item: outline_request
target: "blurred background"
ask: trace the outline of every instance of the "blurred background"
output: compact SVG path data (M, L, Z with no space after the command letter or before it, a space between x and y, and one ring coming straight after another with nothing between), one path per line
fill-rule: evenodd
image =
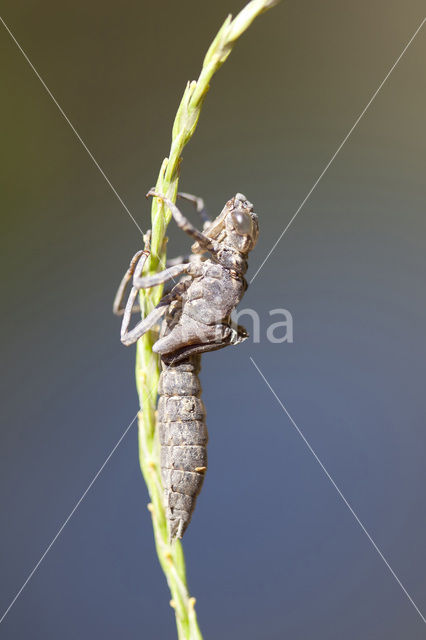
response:
M243 306L256 309L262 321L261 344L249 343L205 356L202 375L210 435L208 475L195 514L184 540L191 589L206 639L416 640L425 637L425 625L250 362L252 356L376 542L424 616L426 608L426 472L425 205L425 81L426 32L423 28L245 296ZM110 314L114 292L131 255L141 246L139 232L6 31L0 24L1 106L1 326L2 358L0 502L1 506L1 563L0 608L3 613L137 411L134 381L134 348L124 348L119 341L119 320ZM285 2L256 21L212 83L194 139L184 152L180 188L202 195L214 215L237 190L247 194L259 215L262 236L250 262L251 277L424 17L423 1ZM227 14L243 7L240 0L162 2L2 1L2 16L142 228L149 226L149 205L144 199L169 148L172 121L186 81L197 77L206 48ZM136 427L129 432L0 627L1 639L175 638L175 629L168 591L154 551L147 495L138 466ZM265 339L270 309L289 309L294 319L294 344L269 344ZM170 256L185 250L190 243L171 223Z

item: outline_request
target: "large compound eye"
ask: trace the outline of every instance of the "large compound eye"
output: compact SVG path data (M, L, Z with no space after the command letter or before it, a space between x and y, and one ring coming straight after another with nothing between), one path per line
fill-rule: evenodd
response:
M243 236L246 235L250 235L252 232L252 220L250 215L242 211L239 210L232 212L232 219L235 230L238 234Z

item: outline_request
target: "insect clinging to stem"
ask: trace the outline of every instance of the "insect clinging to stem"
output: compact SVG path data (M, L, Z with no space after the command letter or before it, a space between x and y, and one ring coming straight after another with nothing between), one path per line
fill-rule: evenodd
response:
M201 489L207 467L207 433L205 408L201 398L201 385L198 377L201 354L240 343L248 337L247 331L240 325L234 326L230 315L242 298L248 286L244 276L247 269L247 258L257 241L259 231L257 215L253 212L253 205L239 192L226 203L221 213L212 222L207 216L202 199L188 194L177 195L192 202L204 223L202 232L195 228L183 215L175 204L163 195L152 189L146 195L160 198L170 210L177 225L193 239L192 254L186 257L169 260L164 271L143 277L142 272L149 253L149 234L147 234L145 249L135 254L117 292L113 309L117 315L123 314L121 341L127 346L135 342L163 318L159 338L153 346L153 351L161 356L162 371L160 376L157 426L161 447L161 472L166 513L171 538L181 538L191 519L197 497ZM129 329L131 314L137 310L135 303L139 290L153 287L172 280L175 285L162 298L155 308L133 328ZM125 291L131 279L133 284L125 308L123 304ZM176 283L177 276L182 278Z

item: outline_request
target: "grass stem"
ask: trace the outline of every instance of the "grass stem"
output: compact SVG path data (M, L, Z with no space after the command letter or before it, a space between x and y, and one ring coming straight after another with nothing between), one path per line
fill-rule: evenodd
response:
M151 514L157 555L167 580L171 595L171 605L174 610L179 640L202 640L195 610L195 599L190 596L187 584L185 562L181 542L170 542L164 507L160 470L159 444L155 429L156 419L156 402L160 368L159 358L152 351L152 347L157 338L156 331L150 331L138 341L136 360L136 383L141 409L138 415L139 453L140 464L150 497L148 508ZM155 188L174 202L177 194L182 150L194 134L211 79L227 58L237 40L248 28L256 17L276 4L279 0L251 0L235 18L228 16L207 51L199 77L197 81L188 82L174 120L169 156L162 163ZM166 257L165 234L171 215L158 198L153 198L151 213L152 230L151 245L151 255L147 265L146 273L154 273L164 266ZM162 286L140 293L140 304L144 316L161 300Z

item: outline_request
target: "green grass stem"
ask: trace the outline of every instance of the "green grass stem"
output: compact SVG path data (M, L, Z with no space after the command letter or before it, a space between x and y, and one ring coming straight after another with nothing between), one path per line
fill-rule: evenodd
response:
M140 466L150 495L149 508L152 518L156 550L171 593L171 605L174 609L179 640L202 640L195 610L195 599L190 596L187 584L185 562L181 542L170 542L164 507L160 470L159 442L156 432L156 405L160 366L159 358L152 351L152 347L158 336L155 331L151 331L138 340L136 360L136 383L141 409L138 417ZM279 0L251 0L234 19L229 15L207 51L198 80L188 83L176 114L172 132L172 139L169 156L162 162L155 189L175 202L177 193L182 151L195 132L203 103L213 76L229 56L236 41L248 28L256 17L276 4ZM165 242L165 232L171 217L170 212L158 198L153 198L151 205L152 234L151 241L151 254L145 273L153 273L164 267L166 255ZM161 297L163 287L157 287L140 294L141 308L144 316L156 305Z

